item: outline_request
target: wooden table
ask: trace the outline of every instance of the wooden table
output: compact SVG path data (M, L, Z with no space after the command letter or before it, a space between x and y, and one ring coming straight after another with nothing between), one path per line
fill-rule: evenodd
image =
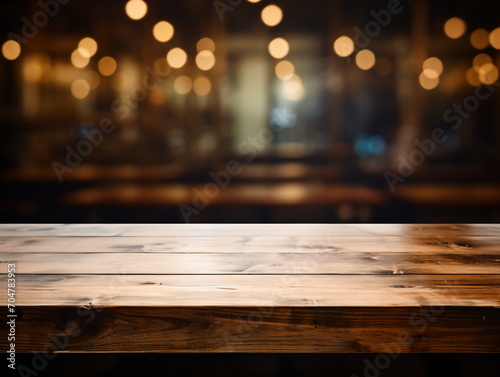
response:
M500 225L349 225L327 224L205 225L179 224L164 225L76 224L0 225L2 291L6 286L7 263L16 263L16 305L19 310L16 331L16 351L55 349L61 352L142 352L146 351L181 352L500 352ZM7 350L6 335L0 341L2 349Z

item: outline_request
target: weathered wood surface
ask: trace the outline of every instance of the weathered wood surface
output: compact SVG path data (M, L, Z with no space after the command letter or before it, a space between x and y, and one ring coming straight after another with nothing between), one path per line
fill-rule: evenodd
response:
M387 345L399 346L400 352L500 352L500 225L462 224L380 224L368 225L286 224L244 225L72 224L13 224L0 226L1 287L7 286L6 263L16 263L16 304L19 309L16 338L17 351L43 350L46 346L55 344L61 352L131 351L204 352L387 352ZM409 334L412 340L401 340L401 334ZM4 335L0 346L7 347Z

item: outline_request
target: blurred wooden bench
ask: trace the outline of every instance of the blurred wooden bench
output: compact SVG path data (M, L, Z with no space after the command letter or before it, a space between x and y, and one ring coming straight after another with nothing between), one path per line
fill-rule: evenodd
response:
M240 225L234 224L139 224L5 224L0 226L1 259L4 263L0 279L3 288L7 286L6 263L16 263L16 303L18 310L16 350L20 352L42 351L51 345L61 352L377 352L394 354L413 352L500 352L500 225L454 224L411 225L291 224ZM7 350L6 337L1 337L0 346Z

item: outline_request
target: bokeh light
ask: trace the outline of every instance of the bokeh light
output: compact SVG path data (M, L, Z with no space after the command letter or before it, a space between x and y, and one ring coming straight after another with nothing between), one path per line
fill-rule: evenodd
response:
M285 80L289 79L295 74L295 70L294 65L290 62L285 60L278 63L275 68L275 73L277 77L281 80Z
M469 84L473 86L477 86L481 85L481 82L479 80L479 76L478 71L471 67L467 72L466 75L466 79Z
M268 48L270 54L273 58L280 59L284 58L289 52L289 45L287 41L285 39L281 38L276 38L270 42Z
M84 68L89 64L90 58L82 54L82 50L80 49L75 49L71 55L71 62L75 68Z
M99 85L101 80L100 75L95 71L91 70L86 72L85 71L84 78L88 83L90 88L92 89L96 89Z
M493 64L491 63L486 63L479 68L478 74L480 82L487 85L490 85L494 83L498 80L499 76L499 71L497 67Z
M177 47L172 49L167 53L167 54L166 58L168 63L171 67L176 69L181 68L186 64L187 60L187 55L185 51L182 49Z
M187 76L183 75L176 78L174 82L174 88L177 93L183 95L188 94L191 90L193 86L193 83L191 79Z
M209 94L211 90L212 85L210 80L208 78L204 77L199 77L194 81L193 88L194 92L199 96L205 96Z
M427 90L431 90L436 88L439 84L440 78L439 80L439 76L435 78L431 78L427 76L424 72L422 72L419 77L419 82L422 87Z
M199 52L196 58L196 64L200 70L207 71L213 68L215 64L215 58L214 54L210 51L206 50Z
M153 35L156 40L163 43L167 42L173 38L174 34L174 27L169 22L165 21L159 21L153 28Z
M457 17L453 17L448 20L444 25L444 31L447 36L452 39L457 39L461 37L465 34L467 28L466 23L462 19Z
M84 38L79 42L78 47L80 54L85 57L89 58L93 57L96 53L98 49L98 44L93 38L87 37L85 38Z
M2 46L2 53L4 57L8 60L14 60L18 58L21 52L21 48L20 44L16 41L12 40L7 40Z
M148 7L146 3L142 0L130 0L125 4L125 9L126 13L131 19L136 20L142 19L146 14L148 10Z
M342 36L338 38L335 40L333 47L336 54L341 57L346 57L350 55L354 52L355 47L354 43L352 39L346 36Z
M78 79L73 82L71 86L71 92L74 97L78 99L83 99L87 97L90 91L90 86L88 82L84 79Z
M491 45L493 47L498 50L500 50L500 27L495 29L490 33L489 38L489 42Z
M475 70L479 72L480 68L484 65L493 63L493 62L492 58L488 55L483 53L476 55L473 60L473 66Z
M470 39L471 45L475 48L480 50L483 49L487 48L489 44L489 34L487 30L482 28L476 30L471 34Z
M282 20L283 16L283 12L281 8L273 4L267 6L262 10L261 14L261 18L264 24L271 27L278 25Z
M368 70L372 68L375 64L376 62L376 58L373 52L367 49L363 50L361 50L356 56L355 60L358 67L363 70Z
M197 52L205 51L206 50L212 52L212 53L215 52L215 45L214 41L211 38L205 37L203 38L202 38L198 41L196 46L197 50Z
M297 102L302 100L305 95L305 90L301 78L297 75L293 75L291 78L283 82L283 94L288 100Z
M117 64L115 60L112 57L106 56L102 58L101 58L98 64L98 69L100 73L104 76L110 76L114 74L117 68Z
M435 57L430 57L423 62L422 67L423 71L422 73L429 78L429 79L434 80L439 77L442 73L444 68L442 62L439 58Z

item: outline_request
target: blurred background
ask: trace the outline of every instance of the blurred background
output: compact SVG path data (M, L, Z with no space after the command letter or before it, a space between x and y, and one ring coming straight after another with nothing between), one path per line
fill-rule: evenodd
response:
M0 217L5 222L500 222L500 99L499 90L500 44L500 3L486 0L402 1L173 0L169 1L141 0L25 0L3 4L1 13L0 102Z

